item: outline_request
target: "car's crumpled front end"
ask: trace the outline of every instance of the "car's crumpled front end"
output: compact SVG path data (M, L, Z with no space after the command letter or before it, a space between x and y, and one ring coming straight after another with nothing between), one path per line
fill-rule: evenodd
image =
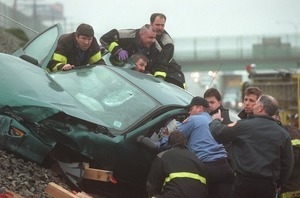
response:
M54 147L57 144L63 145L74 153L78 153L78 155L93 159L93 153L94 155L93 147L101 149L99 145L103 139L108 140L115 136L110 133L106 127L85 121L68 115L63 112L59 112L39 122L32 121L24 112L28 111L43 114L47 114L47 109L37 106L33 106L11 107L5 106L0 109L0 146L37 163L42 163L44 159ZM69 152L60 151L59 155L55 154L58 160L71 161L78 160L76 156L72 158Z
M42 163L46 156L51 151L55 144L55 140L52 138L46 135L47 131L37 123L32 122L25 118L21 116L19 112L15 112L10 108L5 106L0 109L0 143L1 147L12 152L20 155L25 158L35 162Z

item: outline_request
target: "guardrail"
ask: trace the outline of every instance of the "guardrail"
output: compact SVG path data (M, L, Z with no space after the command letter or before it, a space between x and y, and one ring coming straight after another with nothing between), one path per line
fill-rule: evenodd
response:
M249 36L215 37L184 38L174 38L175 48L175 58L180 61L187 61L194 62L206 60L219 60L230 59L234 60L249 59L253 59L276 58L280 57L285 58L300 58L300 36L296 33L292 34L274 35ZM28 17L8 6L0 2L0 13L13 18L26 26L38 31L46 30L46 26L37 18ZM17 27L19 26L3 17L0 17L0 26L5 27ZM30 38L36 36L36 32L25 30L29 37Z
M174 55L177 60L184 61L218 60L231 59L249 59L256 58L254 59L275 58L300 58L300 48L298 40L300 41L300 37L292 34L287 34L283 35L247 36L232 37L200 38L186 38L174 39L175 49L175 53Z

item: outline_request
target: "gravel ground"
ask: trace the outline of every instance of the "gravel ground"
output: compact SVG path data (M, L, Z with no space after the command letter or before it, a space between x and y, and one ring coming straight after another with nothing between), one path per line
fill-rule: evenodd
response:
M11 191L27 198L51 198L44 191L47 186L49 182L53 182L63 187L64 188L69 190L67 185L64 182L63 178L51 170L42 167L35 163L22 160L24 159L17 158L12 154L10 154L0 149L0 187L4 187Z

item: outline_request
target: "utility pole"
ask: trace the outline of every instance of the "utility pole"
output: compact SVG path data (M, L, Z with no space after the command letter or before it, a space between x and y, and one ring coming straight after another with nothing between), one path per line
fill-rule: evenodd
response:
M16 12L17 8L17 0L14 0L13 7L13 8Z

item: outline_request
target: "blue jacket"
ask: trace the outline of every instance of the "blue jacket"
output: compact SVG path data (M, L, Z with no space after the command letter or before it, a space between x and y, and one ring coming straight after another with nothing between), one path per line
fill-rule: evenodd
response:
M193 115L186 119L179 127L179 129L188 140L188 148L203 162L209 162L216 161L220 159L227 158L227 153L223 145L216 142L211 133L209 128L209 124L212 120L210 115L206 112L202 112L196 115Z

